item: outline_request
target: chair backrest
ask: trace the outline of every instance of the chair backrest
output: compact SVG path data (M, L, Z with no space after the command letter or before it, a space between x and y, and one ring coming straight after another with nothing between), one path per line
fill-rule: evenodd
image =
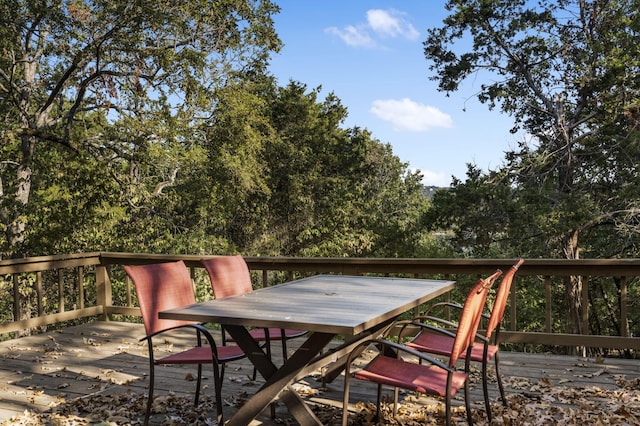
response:
M467 295L460 317L449 361L450 366L455 367L457 361L460 357L475 340L475 335L479 326L481 316L489 290L497 278L502 274L502 270L498 270L490 276L484 279L479 279Z
M524 259L519 259L507 272L503 277L497 292L486 330L485 336L490 339L492 334L500 324L504 316L507 301L513 279L520 266L524 263Z
M200 260L207 271L209 275L215 299L248 293L253 291L249 269L244 259L240 254L233 256L223 256Z
M158 319L158 312L168 309L178 308L195 303L195 295L189 271L183 261L135 266L124 266L125 271L135 284L136 292L147 336L166 329L186 324L191 324L193 321L186 321L163 319Z

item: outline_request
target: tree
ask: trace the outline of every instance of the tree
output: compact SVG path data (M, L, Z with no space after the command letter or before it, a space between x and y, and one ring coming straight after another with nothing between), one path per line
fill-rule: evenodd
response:
M175 176L180 170L181 151L189 148L192 125L215 108L214 89L223 83L232 70L264 69L270 52L280 49L280 42L273 30L272 14L280 10L268 0L226 0L113 2L108 0L0 0L0 112L3 116L1 174L2 187L0 216L6 239L2 248L3 255L23 255L28 253L29 204L33 185L43 186L36 168L38 156L62 147L82 159L83 154L110 163L110 170L120 182L131 203L162 194L163 190L175 183ZM154 182L138 173L144 172L146 160L153 160L157 174ZM98 123L101 129L90 137L81 129L95 129Z
M505 168L481 178L482 182L516 190L512 196L520 208L509 210L509 234L531 253L575 259L585 256L636 256L638 252L638 219L640 215L639 185L636 161L640 154L638 132L640 81L640 56L637 46L640 29L639 3L634 0L565 0L530 2L523 0L451 0L445 6L450 12L442 27L430 29L423 50L441 90L450 93L460 89L460 84L470 76L484 80L476 97L491 109L497 108L514 118L513 131L523 130L532 137L532 145L523 141L519 148L507 154ZM572 277L565 282L571 332L583 332L582 277ZM459 42L468 37L471 41L469 50L463 51ZM460 183L460 190L469 186Z
M197 196L192 205L198 207L194 210L208 212L197 220L203 223L203 240L213 235L237 251L248 253L265 253L263 236L269 229L268 205L272 194L267 182L270 174L271 166L265 154L266 145L276 137L270 121L269 111L275 84L273 80L264 76L241 76L217 91L218 106L210 118L203 124L199 144L205 153L206 164L202 169L202 181L195 184L196 191L183 190L183 197Z
M341 127L347 115L347 110L333 93L320 102L317 98L320 87L307 92L306 85L291 81L287 86L279 89L271 103L271 125L277 136L264 146L269 171L268 184L271 195L269 203L271 240L278 254L313 256L392 256L407 255L418 236L413 231L427 202L422 193L421 175L407 172L407 164L402 163L392 152L390 146L372 138L370 132L359 128L345 129Z

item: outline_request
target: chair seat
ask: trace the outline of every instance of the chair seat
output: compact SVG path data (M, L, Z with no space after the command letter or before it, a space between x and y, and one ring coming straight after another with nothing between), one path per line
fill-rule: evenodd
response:
M210 346L198 346L179 353L172 354L166 357L156 360L154 364L195 364L212 363L212 354ZM245 353L237 346L218 346L217 349L219 363L237 360L245 357Z
M363 369L355 373L354 377L359 379L414 391L432 395L438 395L443 397L446 395L448 371L433 365L419 364L411 362L407 362L400 359L380 355ZM458 371L454 371L452 379L451 386L449 391L452 398L464 384L467 378L467 374Z
M445 356L450 356L454 340L452 337L437 334L421 333L411 342L406 343L406 346L418 351ZM482 362L483 358L484 346L483 342L474 342L471 352L471 361ZM498 347L494 345L489 345L487 353L487 361L491 360L498 351ZM460 354L462 359L466 359L466 351Z
M303 336L308 332L304 330L290 329L284 329L284 335L286 339L294 338ZM266 341L265 329L261 328L255 328L250 330L251 336L257 341ZM270 340L274 341L282 339L282 330L279 328L268 328ZM227 341L234 341L232 336L227 337Z

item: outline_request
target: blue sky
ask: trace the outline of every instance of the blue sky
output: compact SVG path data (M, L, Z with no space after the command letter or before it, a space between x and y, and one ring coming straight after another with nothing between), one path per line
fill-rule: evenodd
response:
M468 162L484 170L495 169L503 163L504 152L516 146L517 137L509 133L512 122L510 118L479 103L474 97L482 83L479 78L471 79L449 97L437 90L437 83L428 79L431 73L423 53L423 43L428 28L440 26L447 13L444 0L371 1L339 0L306 1L302 0L276 0L282 12L275 16L275 28L284 44L280 53L274 55L270 69L282 87L292 80L306 84L309 90L322 85L321 99L332 91L341 100L349 115L343 126L349 128L355 126L368 129L374 138L391 145L395 154L412 169L422 170L425 185L449 186L452 175L464 180Z

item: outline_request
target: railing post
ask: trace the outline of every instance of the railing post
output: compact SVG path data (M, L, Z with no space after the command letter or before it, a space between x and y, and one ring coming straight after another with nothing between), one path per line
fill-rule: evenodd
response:
M112 306L113 302L112 295L112 288L110 280L108 266L102 265L96 265L96 282L97 302L98 306L102 306L104 310L103 314L99 316L99 320L106 321L110 321L110 316L107 309Z

